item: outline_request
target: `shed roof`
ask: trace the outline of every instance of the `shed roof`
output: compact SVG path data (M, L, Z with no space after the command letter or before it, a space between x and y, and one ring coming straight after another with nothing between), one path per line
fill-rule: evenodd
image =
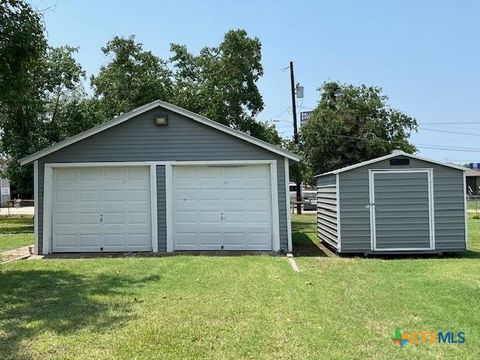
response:
M52 145L25 157L19 160L22 166L38 159L103 131L120 124L130 119L157 107L161 107L218 130L275 153L295 161L300 161L299 157L283 149L234 129L202 116L185 109L161 100L157 100L137 108L127 113L121 115L113 119Z
M445 163L434 160L429 159L415 155L403 152L404 151L395 151L391 154L387 155L355 164L335 170L314 176L317 177L341 173L378 162L400 156L405 156L410 158L419 160L439 165L463 171L467 171L467 168L458 165L447 163Z

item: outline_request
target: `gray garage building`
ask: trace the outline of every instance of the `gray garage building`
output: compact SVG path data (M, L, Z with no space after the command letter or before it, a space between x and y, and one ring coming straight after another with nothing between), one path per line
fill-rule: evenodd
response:
M400 253L428 253L461 252L465 251L467 242L465 178L465 168L426 159L417 156L397 151L392 154L326 173L317 176L317 233L320 239L334 248L340 253L381 253L385 254Z
M289 204L289 161L298 161L298 157L284 150L174 105L161 101L155 101L22 159L21 164L34 163L35 227L35 252L42 254L61 252L110 252L135 251L168 252L190 250L235 250L292 251Z

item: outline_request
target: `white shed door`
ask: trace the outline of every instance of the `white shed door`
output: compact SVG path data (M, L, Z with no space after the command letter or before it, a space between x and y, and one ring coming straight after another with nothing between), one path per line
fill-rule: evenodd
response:
M148 167L85 167L80 168L58 168L53 171L53 252L152 251L150 200L150 179Z
M268 165L247 166L174 166L173 239L175 250L272 250L272 220L270 174L270 169Z

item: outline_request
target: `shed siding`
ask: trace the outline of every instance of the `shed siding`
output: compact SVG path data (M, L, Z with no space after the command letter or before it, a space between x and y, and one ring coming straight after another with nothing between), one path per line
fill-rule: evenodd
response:
M333 247L338 248L338 211L336 197L337 186L336 181L336 175L329 175L317 178L317 235L319 239L328 243Z
M342 252L362 252L370 249L370 214L368 206L369 202L369 182L368 169L375 169L433 168L433 182L435 226L435 244L436 250L449 251L465 251L465 219L463 189L463 171L415 159L410 159L410 166L391 166L388 159L383 161L354 169L339 174L339 180L340 202L341 206L340 215L342 231ZM392 186L401 186L401 183L392 182ZM396 222L392 218L391 222L393 227Z
M226 160L277 160L278 205L279 211L280 237L280 246L282 250L287 250L288 246L287 227L287 213L283 158L279 155L222 132L173 112L158 108L142 114L123 123L66 147L44 157L38 160L39 168L38 174L39 184L39 192L38 196L39 212L38 216L39 226L39 251L42 252L43 240L43 203L44 181L44 164L49 163L99 162L152 161L203 161ZM169 126L159 127L154 125L153 120L157 114L168 114ZM159 242L162 235L160 225L164 221L160 217L165 216L159 204L158 214L159 218ZM162 185L161 177L157 172L157 183ZM159 251L164 246L159 243Z

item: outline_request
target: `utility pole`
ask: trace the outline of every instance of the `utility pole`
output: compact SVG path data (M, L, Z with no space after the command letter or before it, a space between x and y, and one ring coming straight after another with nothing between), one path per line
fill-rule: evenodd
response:
M290 74L291 86L292 108L293 121L294 137L294 142L297 146L299 142L297 124L296 100L294 73L293 61L290 61ZM301 186L301 182L299 181L299 177L297 173L296 182L296 203L297 213L299 216L302 212Z

